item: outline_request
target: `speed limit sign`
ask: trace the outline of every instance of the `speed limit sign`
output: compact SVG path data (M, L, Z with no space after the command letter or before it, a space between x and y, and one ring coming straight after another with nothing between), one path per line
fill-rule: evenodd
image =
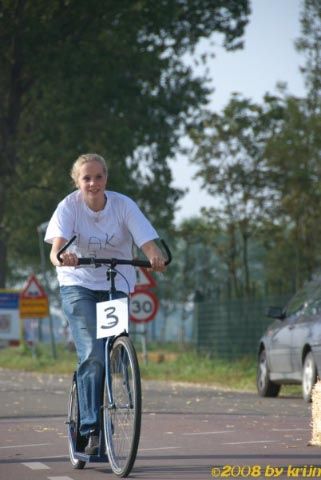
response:
M131 295L130 308L130 318L133 322L138 323L146 323L152 320L155 316L159 307L159 303L157 298L154 293L149 291L137 290Z

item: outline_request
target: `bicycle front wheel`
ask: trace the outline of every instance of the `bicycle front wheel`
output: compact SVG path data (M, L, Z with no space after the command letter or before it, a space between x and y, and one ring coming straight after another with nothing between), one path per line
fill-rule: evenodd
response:
M112 404L108 392L108 387L105 381L104 394L104 426L105 440L109 461L112 469L115 474L121 477L125 477L129 475L135 461L140 437L141 419L141 387L139 367L135 350L131 341L128 337L123 336L116 339L111 349L109 363L110 367L111 393Z
M79 409L78 402L77 385L75 377L73 379L69 397L68 409L67 432L69 451L70 460L73 468L78 469L83 469L86 463L85 461L80 460L76 458L76 453L80 446L82 440L79 433Z

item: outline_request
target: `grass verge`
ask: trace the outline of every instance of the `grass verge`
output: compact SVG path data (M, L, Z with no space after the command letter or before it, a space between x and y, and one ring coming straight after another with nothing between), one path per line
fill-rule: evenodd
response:
M255 359L245 358L241 360L230 362L219 359L215 359L200 355L193 351L179 352L171 350L156 351L152 349L148 354L148 363L144 362L141 354L139 356L142 378L146 379L213 384L226 388L247 389L254 389L255 383ZM53 359L50 346L38 344L33 350L25 345L0 350L0 366L4 368L45 373L70 374L74 371L77 361L75 352L70 352L62 345L57 346L57 359Z
M142 377L146 379L151 379L171 381L213 384L221 387L242 390L255 390L255 385L256 367L254 358L246 358L236 361L230 361L219 359L197 354L195 351L179 353L176 357L164 354L164 358L159 361L150 361L146 364L140 362Z
M213 385L219 388L256 392L255 382L256 374L256 357L246 357L236 361L229 361L198 354L194 351L179 351L171 346L161 350L153 347L148 351L148 362L145 363L141 353L138 354L140 363L142 378L148 380L155 380L184 382ZM77 364L76 353L68 351L63 345L57 345L57 359L53 359L50 345L39 344L33 350L25 345L0 350L0 367L7 369L56 374L72 374ZM301 395L300 386L282 386L282 395L295 396Z
M15 370L45 373L70 374L74 371L77 364L76 354L67 350L67 349L62 346L57 346L57 359L53 358L50 345L39 344L33 349L24 344L17 347L3 348L0 352L0 367Z

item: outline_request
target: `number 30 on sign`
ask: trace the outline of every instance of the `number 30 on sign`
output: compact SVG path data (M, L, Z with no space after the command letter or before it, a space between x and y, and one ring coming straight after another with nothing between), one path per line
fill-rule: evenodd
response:
M130 310L130 318L133 322L138 323L146 323L152 320L155 316L157 312L159 307L159 303L157 297L153 293L149 291L137 290L131 295Z

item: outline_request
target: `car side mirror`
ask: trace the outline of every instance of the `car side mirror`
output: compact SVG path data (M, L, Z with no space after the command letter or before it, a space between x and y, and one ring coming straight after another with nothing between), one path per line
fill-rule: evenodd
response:
M275 319L279 319L281 320L285 318L285 314L283 308L279 307L268 307L268 309L266 311L266 316Z

